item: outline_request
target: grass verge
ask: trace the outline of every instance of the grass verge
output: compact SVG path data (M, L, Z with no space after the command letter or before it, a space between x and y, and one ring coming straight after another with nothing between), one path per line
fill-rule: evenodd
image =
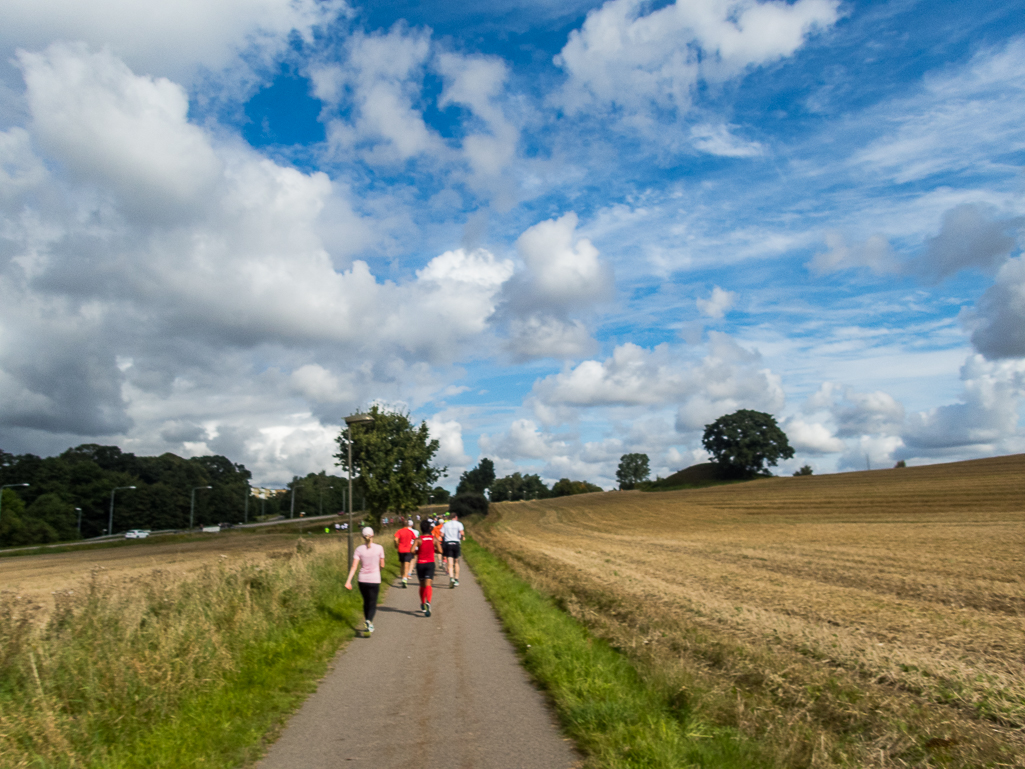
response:
M79 593L56 595L56 608L44 626L34 621L31 604L7 593L0 602L0 767L129 769L134 768L237 767L257 758L267 737L315 686L340 644L352 636L362 614L359 593L344 590L344 544L312 548L301 540L293 557L208 569L188 581L166 584L158 570L148 579L119 582L96 575ZM395 567L390 561L384 580L394 578Z
M565 728L585 754L587 769L679 769L689 767L769 769L773 764L757 745L734 729L713 726L696 718L681 693L643 679L627 659L604 642L591 636L584 626L561 610L554 601L531 588L496 557L469 538L465 542L466 559L523 658L526 668L548 693Z

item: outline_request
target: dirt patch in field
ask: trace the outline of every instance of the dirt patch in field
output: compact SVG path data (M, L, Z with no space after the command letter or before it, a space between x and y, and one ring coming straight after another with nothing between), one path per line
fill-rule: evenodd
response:
M770 479L708 489L658 493L618 492L525 503L502 503L474 535L539 587L557 597L567 609L659 676L677 681L683 700L704 703L722 721L778 746L782 765L816 767L857 766L1025 766L1025 559L1025 455L953 464L841 475Z
M52 607L52 593L73 589L99 568L117 579L146 575L157 569L171 578L180 578L206 565L223 561L264 558L295 551L295 535L265 533L223 532L210 535L208 539L183 542L161 542L157 539L117 547L4 558L0 560L0 589L29 597L46 611Z

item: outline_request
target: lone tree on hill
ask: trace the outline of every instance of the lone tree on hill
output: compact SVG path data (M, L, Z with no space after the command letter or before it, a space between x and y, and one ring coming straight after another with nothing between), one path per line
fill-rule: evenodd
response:
M620 490L629 490L635 488L640 483L648 479L650 472L648 455L641 453L630 453L622 456L617 471L616 475Z
M348 470L348 446L351 434L353 469L358 478L353 480L364 494L369 513L378 521L383 513L390 510L400 513L415 511L427 497L436 482L446 470L433 467L431 463L440 446L439 441L431 439L426 421L417 426L410 421L408 412L385 411L374 405L369 412L375 420L371 423L342 430L336 441L340 450L335 456L343 470Z
M764 412L742 409L732 414L723 416L705 428L702 442L725 478L746 478L769 474L765 464L775 466L780 458L793 458L794 451L789 444L785 433L781 430L772 416Z

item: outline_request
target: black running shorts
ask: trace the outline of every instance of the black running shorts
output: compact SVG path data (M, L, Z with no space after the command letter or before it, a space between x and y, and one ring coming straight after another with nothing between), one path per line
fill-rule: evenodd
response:
M418 581L433 580L435 577L435 562L423 563L418 562L416 565L416 572Z
M447 558L459 558L461 553L460 543L457 541L447 541L443 543L443 555Z
M411 552L405 553L398 553L400 563L404 563L413 561L415 557L415 553Z

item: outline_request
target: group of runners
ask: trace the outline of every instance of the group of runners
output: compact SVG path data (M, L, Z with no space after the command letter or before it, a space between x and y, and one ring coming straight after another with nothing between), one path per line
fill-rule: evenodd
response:
M430 616L437 559L443 559L449 581L449 587L454 588L459 584L461 545L465 530L456 513L448 513L448 520L427 518L420 521L420 532L416 531L414 520L410 517L394 536L400 564L400 583L402 588L407 588L414 563L420 588L420 609L426 617ZM374 543L374 530L368 526L361 531L365 543L356 548L345 587L351 591L353 577L359 568L358 584L363 600L366 635L374 632L373 621L376 611L381 582L381 571L385 565L385 553L382 545Z

